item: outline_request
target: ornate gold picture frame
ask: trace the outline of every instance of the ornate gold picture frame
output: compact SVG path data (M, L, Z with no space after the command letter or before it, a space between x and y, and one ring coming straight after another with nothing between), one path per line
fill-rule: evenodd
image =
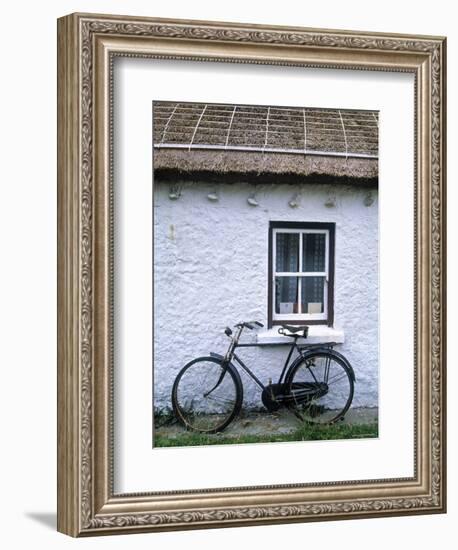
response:
M58 20L58 482L58 530L72 536L236 526L444 512L446 503L445 429L445 38L253 25L84 14L73 14ZM113 410L114 339L113 328L113 233L116 223L112 205L113 173L113 60L118 57L202 61L412 73L415 80L415 161L414 234L415 261L414 364L414 476L407 478L352 481L336 481L331 474L328 482L261 486L187 490L118 494L114 493Z

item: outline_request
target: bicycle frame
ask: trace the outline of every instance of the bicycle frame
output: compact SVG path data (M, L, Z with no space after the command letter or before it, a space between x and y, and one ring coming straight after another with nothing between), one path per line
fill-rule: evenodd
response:
M264 390L266 386L265 386L251 370L234 351L238 348L257 347L263 347L263 344L249 343L235 343L232 353L232 359L236 361L239 366L247 373L260 388ZM291 346L287 356L281 372L277 383L279 384L283 381L289 365L291 357L295 349L300 355L300 349L295 340L291 343L286 344Z
M274 344L275 346L280 345L291 346L277 382L277 384L281 384L285 380L288 369L290 367L294 364L295 361L289 362L295 349L297 351L299 356L303 356L303 350L316 349L332 349L335 343L323 344L298 344L295 339L290 343ZM235 352L237 348L260 347L266 346L266 344L250 343L239 343L236 341L231 344L224 360L230 363L235 360L240 367L245 371L263 391L266 387L252 371Z
M354 382L355 380L354 370L344 356L334 350L335 342L316 344L297 344L297 338L293 338L292 342L273 344L274 346L281 345L289 345L290 349L287 356L278 380L276 384L279 385L287 381L287 375L297 362L306 356L303 350L325 351L339 357L347 366ZM262 390L265 390L267 386L262 383L259 379L235 352L236 348L263 347L270 344L248 343L239 343L245 324L242 323L237 326L238 330L236 334L231 338L231 342L224 357L211 351L210 355L221 360L228 367L231 365L236 370L233 360L237 363ZM228 369L223 367L223 370L219 379L209 393L216 389L222 381ZM298 353L299 357L290 363L290 359L295 349ZM312 371L310 371L313 377L315 377ZM273 383L270 379L269 384ZM328 369L328 365L326 365L326 370Z

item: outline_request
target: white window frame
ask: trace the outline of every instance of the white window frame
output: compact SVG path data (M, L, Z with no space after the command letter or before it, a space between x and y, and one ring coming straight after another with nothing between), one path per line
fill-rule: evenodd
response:
M330 229L308 229L281 227L276 227L272 229L272 278L271 282L272 288L271 296L272 304L272 321L326 321L328 318L328 298L329 276L329 253ZM323 308L323 313L317 313L313 314L305 313L294 313L282 314L276 313L276 277L283 277L281 276L296 277L305 277L320 276L324 277ZM277 272L276 269L276 245L277 233L290 233L299 234L299 268L302 268L303 262L303 234L325 234L325 271L321 272ZM299 280L298 289L298 308L302 308L302 282Z

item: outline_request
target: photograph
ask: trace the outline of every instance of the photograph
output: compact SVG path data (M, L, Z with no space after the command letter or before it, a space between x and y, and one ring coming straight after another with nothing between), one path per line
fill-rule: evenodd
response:
M379 111L325 107L152 101L153 192L153 386L152 390L153 448L232 444L378 438L379 400L379 238L378 187Z

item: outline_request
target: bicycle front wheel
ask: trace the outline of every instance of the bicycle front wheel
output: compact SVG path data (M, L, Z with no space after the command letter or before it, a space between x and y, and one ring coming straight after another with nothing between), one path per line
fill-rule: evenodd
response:
M288 379L288 386L289 402L298 418L305 422L317 424L330 424L342 419L351 405L354 392L354 383L353 378L348 368L340 358L330 353L325 352L314 352L305 356L303 360L294 367Z
M180 371L175 380L172 391L172 403L174 412L179 421L187 428L196 431L206 433L214 433L224 430L240 411L243 397L242 383L236 370L228 365L224 366L221 360L211 357L203 357L194 360L189 363Z

